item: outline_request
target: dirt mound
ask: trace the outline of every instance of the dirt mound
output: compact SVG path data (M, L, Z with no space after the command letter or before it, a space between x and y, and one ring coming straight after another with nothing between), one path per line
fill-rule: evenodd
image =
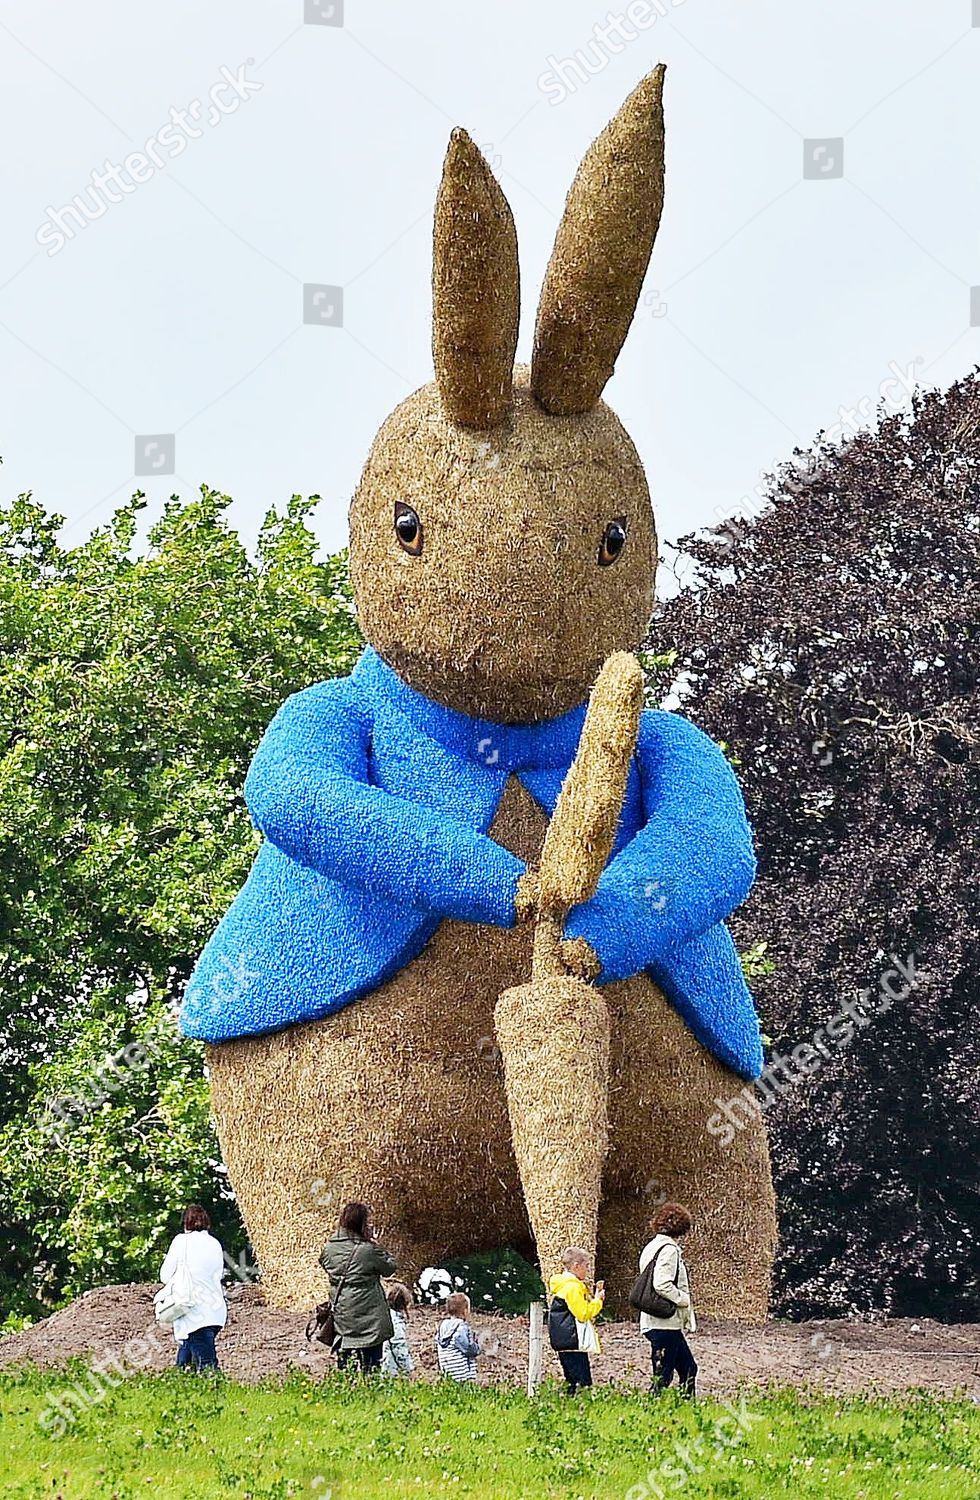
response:
M798 1324L774 1323L751 1330L732 1323L706 1321L692 1342L701 1370L701 1389L724 1393L740 1383L821 1384L839 1392L898 1391L919 1387L943 1394L962 1389L980 1401L980 1326L884 1319L873 1322L822 1320ZM0 1366L32 1363L44 1367L57 1366L74 1357L90 1362L119 1356L130 1341L140 1340L139 1368L164 1369L174 1362L173 1336L153 1324L152 1285L123 1285L96 1289L26 1331L0 1340ZM305 1342L303 1315L267 1308L258 1286L236 1286L229 1290L229 1324L218 1343L222 1367L228 1376L249 1383L301 1368L317 1379L334 1367L323 1348ZM527 1319L480 1315L473 1321L487 1344L499 1341L498 1353L481 1361L482 1380L522 1383L526 1377ZM648 1348L632 1323L609 1323L602 1326L603 1354L592 1361L596 1380L645 1385L648 1380ZM410 1337L416 1360L426 1378L435 1376L434 1332L441 1314L435 1309L415 1309L410 1322ZM559 1374L553 1354L546 1352L546 1371Z

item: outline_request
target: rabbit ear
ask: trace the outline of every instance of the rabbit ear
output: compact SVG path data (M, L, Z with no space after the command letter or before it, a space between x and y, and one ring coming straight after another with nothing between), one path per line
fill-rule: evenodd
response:
M531 380L532 392L548 412L559 415L585 412L597 402L611 374L630 325L648 265L661 216L664 178L664 132L662 94L665 66L660 65L640 83L586 153L570 190L541 293L536 324Z
M452 421L469 428L488 429L502 422L510 411L519 317L519 271L516 233L511 210L484 157L464 129L454 129L450 139L435 210L433 252L433 353L437 383L445 412Z

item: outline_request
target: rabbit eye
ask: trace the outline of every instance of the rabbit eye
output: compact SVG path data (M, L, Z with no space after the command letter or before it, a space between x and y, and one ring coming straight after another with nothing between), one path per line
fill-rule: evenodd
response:
M598 556L598 566L608 566L615 562L622 552L626 542L627 535L625 518L616 518L606 528L600 546Z
M394 528L397 539L403 550L411 556L418 556L422 550L423 536L421 523L415 509L403 502L396 502L394 509Z

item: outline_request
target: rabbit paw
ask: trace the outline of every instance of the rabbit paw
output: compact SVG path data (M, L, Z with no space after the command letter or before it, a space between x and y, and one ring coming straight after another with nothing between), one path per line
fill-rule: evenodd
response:
M540 881L537 871L529 869L518 878L516 897L516 914L518 924L523 924L532 920L537 914L538 904L540 893Z
M568 971L575 977L589 981L595 980L601 972L601 963L592 946L582 936L563 940L560 945L561 959Z

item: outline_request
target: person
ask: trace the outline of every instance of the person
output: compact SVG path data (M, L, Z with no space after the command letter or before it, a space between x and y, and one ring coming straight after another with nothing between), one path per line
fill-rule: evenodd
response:
M195 1288L196 1300L172 1325L177 1346L176 1367L196 1372L219 1369L215 1340L227 1321L227 1307L222 1283L225 1261L222 1245L210 1232L210 1218L203 1206L191 1204L182 1215L182 1232L173 1239L160 1269L160 1281L165 1284L175 1276L184 1261Z
M436 1339L438 1366L441 1374L461 1383L474 1382L477 1377L477 1360L483 1351L468 1321L471 1313L470 1297L462 1293L454 1293L446 1301L446 1317L441 1321Z
M407 1335L406 1322L412 1301L411 1291L404 1283L394 1282L388 1287L387 1298L393 1326L392 1337L383 1345L382 1372L390 1376L411 1375L414 1366Z
M676 1372L682 1393L694 1398L698 1367L685 1336L696 1331L696 1321L691 1296L688 1276L679 1241L691 1228L691 1213L682 1205L668 1201L659 1208L650 1223L652 1237L640 1253L639 1266L641 1273L655 1257L653 1289L675 1306L674 1312L664 1318L640 1312L640 1330L650 1343L655 1388L661 1390L669 1387Z
M353 1201L346 1204L340 1216L338 1228L322 1252L319 1262L330 1279L336 1332L340 1338L338 1365L343 1369L355 1360L364 1374L380 1370L383 1346L394 1335L393 1323L381 1277L393 1275L397 1262L382 1246L370 1221L370 1210L365 1203Z
M596 1283L594 1296L589 1293L588 1282L591 1278L591 1262L588 1253L579 1247L569 1247L562 1254L562 1270L551 1277L549 1283L550 1300L548 1319L549 1340L558 1357L569 1395L575 1395L579 1389L592 1387L590 1352L601 1352L594 1324L604 1305L605 1288L602 1281Z

